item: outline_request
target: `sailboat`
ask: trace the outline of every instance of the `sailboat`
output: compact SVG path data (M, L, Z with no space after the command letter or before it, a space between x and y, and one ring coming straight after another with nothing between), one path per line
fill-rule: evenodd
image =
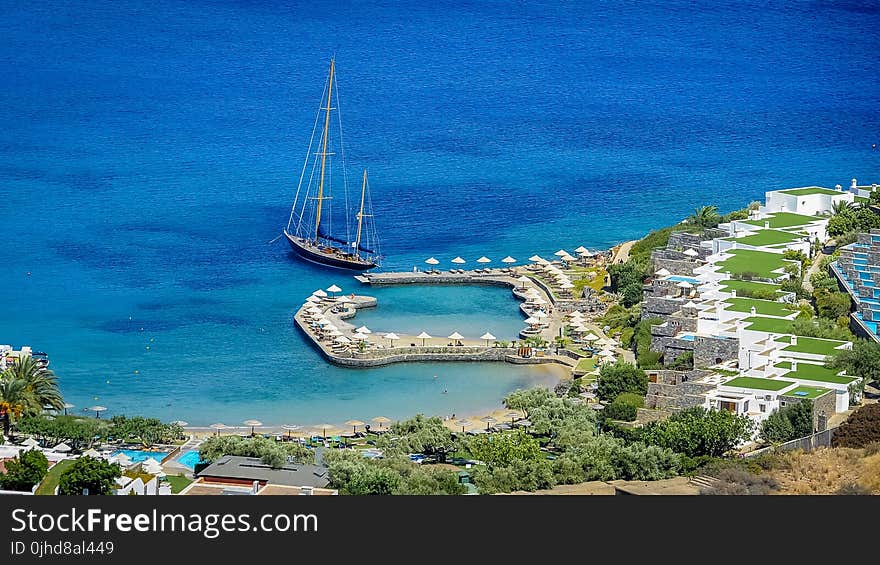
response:
M335 60L331 58L328 78L325 85L291 211L288 224L283 233L292 248L300 258L325 266L350 270L365 271L379 266L380 256L378 239L373 218L367 171L364 170L357 213L352 216L349 204L345 158L342 146L342 131L338 97L335 81ZM334 171L337 184L341 181L344 200L345 234L333 232L333 193ZM333 151L331 140L335 141L339 148L339 154ZM316 141L319 122L323 126ZM335 111L335 122L330 116ZM356 219L356 227L351 225Z

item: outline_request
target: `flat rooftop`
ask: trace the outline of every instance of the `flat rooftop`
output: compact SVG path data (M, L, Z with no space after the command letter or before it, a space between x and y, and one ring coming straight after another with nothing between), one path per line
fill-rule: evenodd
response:
M793 381L761 378L757 377L737 377L720 385L739 388L745 388L759 390L778 391L795 384Z
M747 298L733 297L725 300L725 304L728 304L728 310L739 312L750 312L753 306L758 314L768 316L784 317L793 314L795 311L786 305L779 302L755 299Z
M747 220L742 222L744 223L761 227L765 226L765 222L769 222L769 227L774 229L787 228L805 225L823 219L821 218L787 212L778 212L766 218L755 220Z
M787 231L768 229L763 229L752 233L744 237L735 237L723 238L727 241L732 241L741 244L759 247L781 244L790 243L803 238L803 236Z
M843 375L838 375L838 370L828 368L822 365L801 362L797 363L797 370L791 371L791 362L779 362L774 367L790 370L782 377L797 379L838 384L849 384L857 378Z
M789 396L799 398L814 399L833 391L830 389L819 387L814 387L800 386L796 388L785 392L783 396Z
M815 186L813 187L808 187L778 191L786 194L800 196L823 194L830 195L842 194L844 192Z
M783 258L783 254L753 250L733 249L724 252L733 256L717 264L721 271L733 274L755 273L759 278L774 279L781 275L773 272L790 263Z
M259 481L277 485L325 487L330 483L326 467L303 464L288 464L281 468L274 469L264 463L258 458L234 456L223 456L198 473L198 477L208 480L213 479L243 481Z
M841 346L848 342L842 341L798 336L796 345L789 345L783 348L784 351L813 354L827 356L839 350L836 348ZM791 336L781 336L775 340L780 343L791 343Z

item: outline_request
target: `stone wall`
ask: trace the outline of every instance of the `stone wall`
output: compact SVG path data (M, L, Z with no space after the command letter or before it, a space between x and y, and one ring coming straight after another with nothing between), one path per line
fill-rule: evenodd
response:
M731 338L696 336L695 340L694 355L694 363L697 368L707 367L722 362L738 358L739 346L739 340Z
M638 408L635 423L637 425L643 425L655 421L661 421L667 419L673 412L666 410L643 408Z
M836 411L836 392L830 391L813 400L813 431L823 431L819 429L819 414L824 412L826 419L826 428L827 422ZM780 395L779 399L789 405L794 404L802 401L803 399L796 396Z
M680 310L684 302L681 298L672 298L664 296L652 296L646 295L642 304L642 318L659 317L664 318Z

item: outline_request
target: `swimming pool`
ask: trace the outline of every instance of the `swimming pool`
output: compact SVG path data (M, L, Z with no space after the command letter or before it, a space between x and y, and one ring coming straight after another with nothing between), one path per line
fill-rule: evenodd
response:
M155 459L157 462L161 462L170 452L157 452L137 450L117 450L110 455L115 456L121 454L125 454L130 459L132 463L140 463L149 458Z
M692 277L683 276L677 275L671 275L664 278L664 280L668 280L678 282L687 282L696 285L700 284L699 279Z
M190 469L194 470L195 465L201 461L197 450L189 450L180 455L176 460L176 462Z
M695 341L695 336L692 334L686 334L681 336L678 338L687 341Z

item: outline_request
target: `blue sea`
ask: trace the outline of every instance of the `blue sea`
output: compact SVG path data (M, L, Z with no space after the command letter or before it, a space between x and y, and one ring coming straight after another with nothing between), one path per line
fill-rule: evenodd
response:
M292 325L292 313L313 290L337 283L346 292L363 291L351 276L294 261L281 240L269 245L285 226L330 57L335 54L351 173L368 167L387 269L410 269L432 255L441 260L516 257L578 247L607 247L683 218L699 205L714 203L727 212L782 187L880 182L880 81L880 7L873 1L581 2L355 2L59 0L51 3L0 0L0 240L2 244L0 342L47 351L74 411L99 403L114 412L235 425L249 417L276 424L474 412L495 406L513 388L552 383L557 376L547 370L503 365L417 364L358 371L327 366ZM516 301L503 288L433 289L378 289L379 308L362 316L374 330L514 334L521 324Z

